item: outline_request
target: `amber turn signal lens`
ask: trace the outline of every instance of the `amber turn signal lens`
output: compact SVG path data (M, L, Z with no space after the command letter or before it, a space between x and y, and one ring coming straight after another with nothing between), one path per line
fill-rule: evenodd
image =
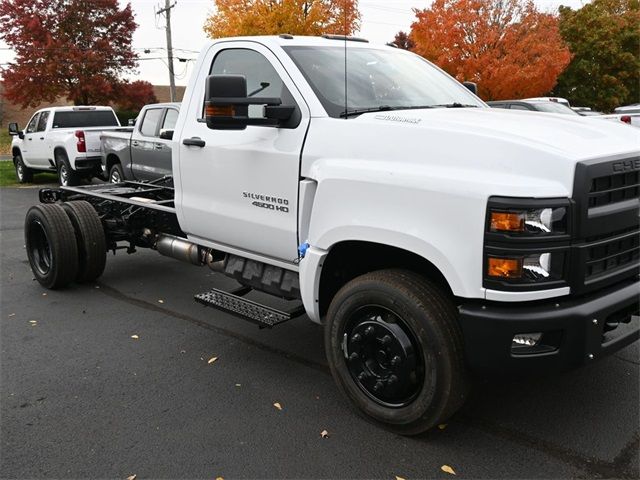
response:
M488 257L488 275L493 277L510 278L521 278L523 273L523 259L509 259Z
M490 231L500 231L523 232L525 228L525 219L523 213L497 212L491 212L490 227Z
M212 106L208 105L205 109L205 114L207 117L216 116L216 117L223 116L234 116L234 107L230 105L228 106Z

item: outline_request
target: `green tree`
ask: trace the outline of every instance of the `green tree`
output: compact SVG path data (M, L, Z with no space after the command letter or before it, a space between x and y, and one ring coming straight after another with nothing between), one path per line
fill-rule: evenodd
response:
M595 0L577 10L560 6L560 31L573 56L572 60L567 69L560 76L554 94L569 98L573 104L594 107L599 110L609 111L618 106L640 101L640 2L636 0Z

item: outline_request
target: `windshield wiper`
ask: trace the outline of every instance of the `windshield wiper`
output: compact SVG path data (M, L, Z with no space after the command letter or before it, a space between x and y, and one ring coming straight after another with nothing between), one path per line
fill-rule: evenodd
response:
M401 110L406 110L419 109L434 108L430 105L408 106L398 106L380 105L382 106L363 109L358 109L343 111L340 115L341 119L342 118L358 115L366 113Z
M439 107L444 108L478 108L478 105L467 104L463 104L456 102L452 102L454 103L432 105L432 107L437 108Z

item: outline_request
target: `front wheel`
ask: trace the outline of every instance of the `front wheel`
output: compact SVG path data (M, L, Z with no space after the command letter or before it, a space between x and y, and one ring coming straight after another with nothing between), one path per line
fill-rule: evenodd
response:
M21 154L14 155L14 163L16 174L17 181L22 184L29 183L33 181L33 171L26 166L22 158Z
M325 332L325 347L332 374L339 387L355 407L368 418L399 434L412 435L421 433L444 421L463 405L468 389L468 383L463 354L462 337L457 321L455 307L447 295L436 286L419 275L403 270L382 270L363 275L347 283L335 296L328 311Z

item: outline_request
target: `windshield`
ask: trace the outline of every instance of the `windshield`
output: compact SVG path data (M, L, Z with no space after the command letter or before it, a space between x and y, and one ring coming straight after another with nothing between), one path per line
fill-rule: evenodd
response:
M352 48L347 50L347 103L345 106L345 50L342 45L334 47L289 46L284 49L304 75L327 112L332 117L339 117L346 112L372 109L421 108L453 106L463 106L484 107L483 103L463 86L422 58L404 51L384 50L364 48Z
M96 127L109 126L120 126L114 113L110 110L95 110L93 111L60 111L55 113L52 128L56 129L61 128Z
M552 113L564 114L575 115L579 116L579 114L572 109L562 104L555 102L549 101L551 102L534 102L533 104L537 111Z

